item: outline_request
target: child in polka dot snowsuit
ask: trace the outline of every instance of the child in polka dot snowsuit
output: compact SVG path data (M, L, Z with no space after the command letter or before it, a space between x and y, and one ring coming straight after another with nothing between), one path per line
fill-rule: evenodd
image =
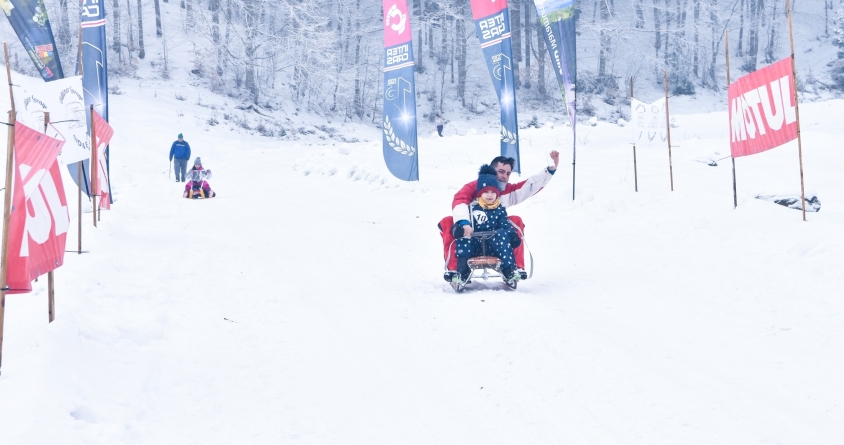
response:
M505 208L501 205L499 200L500 192L495 170L487 164L480 168L477 185L476 200L470 206L471 221L474 232L495 232L494 236L485 241L487 255L498 257L502 262L501 271L506 281L513 282L519 279L519 275L516 270L511 239L518 239L515 230L510 222ZM454 275L453 282L467 282L471 272L468 266L468 259L483 254L482 242L479 238L461 237L456 240L456 255L458 263L458 273Z

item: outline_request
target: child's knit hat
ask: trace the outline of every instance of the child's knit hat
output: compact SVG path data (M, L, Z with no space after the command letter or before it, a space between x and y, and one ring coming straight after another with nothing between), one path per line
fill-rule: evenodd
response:
M480 168L479 173L475 197L480 197L480 195L489 190L494 191L498 197L501 192L498 186L498 182L495 169L486 164Z

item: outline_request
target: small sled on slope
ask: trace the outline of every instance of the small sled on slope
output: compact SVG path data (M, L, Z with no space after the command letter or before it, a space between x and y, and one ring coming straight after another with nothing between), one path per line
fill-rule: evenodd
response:
M474 279L481 279L485 281L491 278L501 278L505 285L509 288L515 290L518 284L518 280L511 282L506 281L501 270L501 261L498 257L486 255L486 242L496 234L491 231L489 232L476 232L472 234L472 238L480 238L482 247L482 255L468 259L468 263L471 273L467 281L463 283L453 281L449 283L456 292L463 292ZM521 279L525 279L530 278L526 274L522 274ZM532 273L533 260L531 255L531 277Z
M211 170L191 170L187 172L187 178L185 190L182 197L189 199L206 199L215 197L217 193L212 190L206 180L211 178Z

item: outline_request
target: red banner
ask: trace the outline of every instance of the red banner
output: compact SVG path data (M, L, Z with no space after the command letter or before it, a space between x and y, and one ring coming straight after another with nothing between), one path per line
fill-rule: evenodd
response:
M793 88L794 82L791 59L787 58L742 77L729 86L728 92L730 127L730 145L733 158L759 153L779 146L797 138L796 105Z
M471 8L474 20L479 20L497 13L507 8L509 3L505 0L470 0Z
M67 234L70 223L67 202L57 157L64 143L18 123L15 127L15 153L12 207L9 229L9 244L7 281L10 294L30 292L32 280L61 266L63 262Z
M106 154L106 149L110 142L114 134L113 128L94 110L93 115L97 149L98 168L97 171L97 182L99 190L100 199L99 208L110 209L109 182Z

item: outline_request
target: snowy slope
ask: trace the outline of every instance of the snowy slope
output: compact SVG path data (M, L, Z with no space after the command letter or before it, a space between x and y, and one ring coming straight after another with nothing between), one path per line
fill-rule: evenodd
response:
M535 276L511 292L491 283L486 290L457 295L442 280L441 244L435 223L450 210L451 195L497 153L497 135L471 123L446 127L447 138L420 134L420 183L393 180L383 164L378 132L364 127L341 127L340 132L376 142L310 146L318 137L287 143L203 124L211 110L174 99L173 91L125 90L112 98L114 206L96 230L85 213L82 256L70 254L57 274L57 320L47 325L45 279L37 282L33 294L8 296L0 394L0 444L454 443L689 444L837 444L844 435L842 419L844 344L842 288L844 197L839 179L844 157L837 145L844 134L836 119L844 110L842 100L802 106L806 187L821 198L823 209L802 222L800 212L753 198L760 193L800 193L796 143L737 161L739 206L733 210L729 158L713 168L698 160L728 156L726 113L676 115L673 192L669 191L667 151L638 151L639 193L634 193L630 129L603 123L578 128L577 200L571 200L570 127L549 125L522 131L525 174L543 169L550 149L561 149L564 161L548 189L510 211L526 219L528 244L536 260ZM214 174L211 184L220 197L202 203L180 199L182 186L167 178L168 146L180 131ZM224 100L204 92L205 103ZM192 97L200 91L185 87L179 91Z

